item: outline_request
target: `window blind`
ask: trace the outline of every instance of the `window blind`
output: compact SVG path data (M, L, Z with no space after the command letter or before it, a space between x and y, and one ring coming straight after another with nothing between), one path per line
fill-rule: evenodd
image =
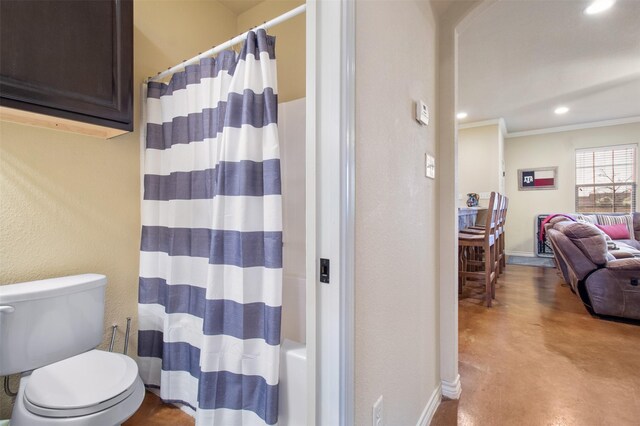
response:
M627 213L635 211L636 175L636 157L637 145L621 145L615 146L576 150L576 179L575 198L576 212L584 212L605 213L614 212Z

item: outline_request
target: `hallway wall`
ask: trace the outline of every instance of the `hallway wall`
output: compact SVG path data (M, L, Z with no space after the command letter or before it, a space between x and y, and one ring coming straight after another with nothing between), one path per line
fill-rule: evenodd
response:
M504 164L504 138L501 127L498 123L485 125L469 127L461 126L458 132L458 168L459 172L458 199L460 206L466 206L467 193L476 193L480 195L480 205L486 206L489 201L488 193L493 191L503 193L505 189Z
M437 204L436 181L425 177L424 152L436 153L435 126L422 127L414 119L414 102L422 98L434 111L436 102L436 33L435 22L429 2L415 1L356 1L356 151L355 314L355 425L367 425L372 423L372 406L381 394L384 398L384 425L415 425L431 396L439 387L439 299L437 273Z

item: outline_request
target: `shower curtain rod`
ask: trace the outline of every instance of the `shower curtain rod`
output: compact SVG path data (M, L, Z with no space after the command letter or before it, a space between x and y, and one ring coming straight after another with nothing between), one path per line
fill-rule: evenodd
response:
M186 66L199 62L201 59L212 56L228 48L245 40L248 33L259 29L268 29L303 13L306 11L306 3L289 11L269 21L235 37L228 41L194 57L157 74L156 76L148 78L145 82L146 83L160 80L180 70Z

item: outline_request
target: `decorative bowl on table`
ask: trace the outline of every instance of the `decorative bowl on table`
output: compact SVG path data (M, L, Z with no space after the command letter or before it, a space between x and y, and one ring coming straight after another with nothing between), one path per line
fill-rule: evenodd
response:
M476 193L468 193L467 195L468 199L467 199L466 203L468 207L474 207L478 206L479 202L479 195Z

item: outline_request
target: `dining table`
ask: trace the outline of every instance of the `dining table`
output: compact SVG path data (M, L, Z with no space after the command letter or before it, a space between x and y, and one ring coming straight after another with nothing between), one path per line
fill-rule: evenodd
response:
M461 230L479 223L478 218L481 222L486 212L487 208L480 206L476 206L472 207L458 207L458 220L459 230Z

